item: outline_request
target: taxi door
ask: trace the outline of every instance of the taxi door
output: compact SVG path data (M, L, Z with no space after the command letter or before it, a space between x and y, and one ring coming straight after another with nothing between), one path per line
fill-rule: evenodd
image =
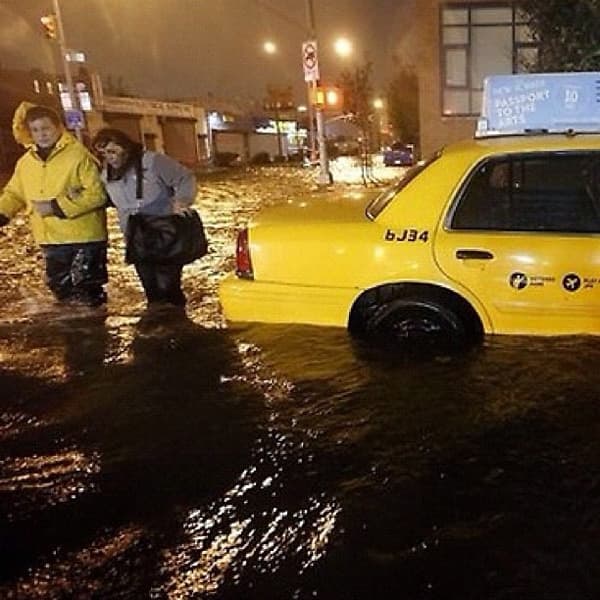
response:
M490 159L479 165L463 187L435 236L434 251L437 265L454 283L459 292L465 289L484 305L494 333L533 334L600 333L600 202L597 198L595 176L600 159L598 153L571 152L567 153L535 153Z

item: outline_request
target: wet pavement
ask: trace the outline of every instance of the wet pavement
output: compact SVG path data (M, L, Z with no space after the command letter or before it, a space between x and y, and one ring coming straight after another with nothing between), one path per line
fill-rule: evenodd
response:
M225 271L232 269L235 233L260 206L310 191L314 183L311 171L284 167L213 175L200 181L198 202L211 241L210 255L184 269L184 287L189 299L188 318L147 312L133 269L122 264L123 243L111 216L109 303L105 314L63 313L53 306L41 280L42 262L23 221L0 233L0 398L0 598L82 598L353 599L594 600L600 592L600 369L600 341L595 338L492 338L462 356L416 359L370 348L351 339L344 330L311 327L250 325L226 327L219 310L215 287ZM339 181L346 169L340 162L334 175Z

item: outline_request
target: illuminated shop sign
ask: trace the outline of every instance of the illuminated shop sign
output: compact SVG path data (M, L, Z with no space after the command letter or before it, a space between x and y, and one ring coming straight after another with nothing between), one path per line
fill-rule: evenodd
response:
M277 121L273 120L269 120L267 125L261 126L256 128L256 132L259 133L277 134L278 132L286 135L293 134L297 134L297 123L293 121L279 121L279 131L277 128Z

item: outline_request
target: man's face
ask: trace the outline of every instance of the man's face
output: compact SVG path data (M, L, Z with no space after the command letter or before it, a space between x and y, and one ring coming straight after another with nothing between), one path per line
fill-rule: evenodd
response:
M44 117L28 122L28 127L34 142L39 148L47 148L52 146L59 138L61 134L61 128L57 125L48 117Z

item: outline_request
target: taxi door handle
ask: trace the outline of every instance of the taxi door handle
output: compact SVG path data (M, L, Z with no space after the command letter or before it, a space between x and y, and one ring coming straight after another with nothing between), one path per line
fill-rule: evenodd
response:
M463 260L490 260L494 258L494 255L490 252L486 250L466 249L458 249L456 252L456 258Z

